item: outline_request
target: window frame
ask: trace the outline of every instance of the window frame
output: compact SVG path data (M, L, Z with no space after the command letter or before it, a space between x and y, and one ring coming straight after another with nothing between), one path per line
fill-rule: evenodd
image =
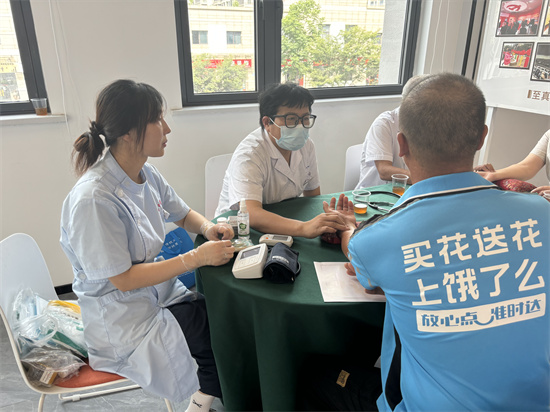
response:
M39 97L47 97L46 89L43 75L38 46L30 2L29 0L10 0L10 5L12 13L15 30L29 99ZM7 115L28 114L35 113L34 109L30 100L15 102L6 102L0 103L0 115ZM48 103L48 112L50 112L49 107Z
M174 0L181 88L182 96L182 106L217 105L247 103L256 103L259 95L269 84L281 82L281 29L283 13L283 0L255 0L254 14L256 91L225 92L204 94L195 94L193 86L191 46L189 17L187 0ZM404 33L401 51L401 65L398 83L388 85L318 88L309 88L313 96L317 99L391 95L401 94L403 86L413 73L414 61L420 18L421 0L407 0L407 4Z

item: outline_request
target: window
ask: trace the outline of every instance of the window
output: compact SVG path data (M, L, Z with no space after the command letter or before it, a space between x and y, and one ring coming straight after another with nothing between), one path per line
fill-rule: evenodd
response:
M175 0L183 105L222 104L257 101L257 94L271 83L291 81L307 87L318 98L395 94L400 93L404 83L411 76L420 10L420 0L405 0L392 2L390 11L384 0L235 0L228 2L209 0L195 1ZM202 30L210 36L203 43L197 36Z
M241 32L239 31L228 31L227 34L227 44L236 45L242 44L241 43Z
M208 32L206 31L192 31L192 40L193 44L208 44Z
M0 111L1 115L14 114L35 113L29 98L40 97L47 97L42 73L32 15L29 0L0 0L0 34L1 38L0 47Z

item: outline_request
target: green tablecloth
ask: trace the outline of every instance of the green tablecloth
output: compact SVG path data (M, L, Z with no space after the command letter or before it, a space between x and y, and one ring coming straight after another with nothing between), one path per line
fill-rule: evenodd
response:
M234 260L221 267L203 267L196 271L198 290L205 294L210 324L212 344L218 368L226 410L269 410L286 411L295 409L296 388L300 369L307 356L313 354L332 354L339 355L379 351L385 303L324 303L313 261L331 262L346 261L339 245L333 245L322 242L319 238L313 239L295 238L292 248L300 252L299 259L302 269L294 284L273 284L263 279L235 279L231 271ZM285 217L308 220L322 212L322 200L329 200L333 195L322 195L311 198L297 198L271 205L265 205L265 209ZM256 245L262 233L252 230L251 239ZM378 195L376 200L395 200L389 196ZM390 186L386 185L371 189L391 190ZM205 241L200 235L195 242L197 246ZM373 210L369 211L362 219L372 216ZM237 213L228 211L225 216Z

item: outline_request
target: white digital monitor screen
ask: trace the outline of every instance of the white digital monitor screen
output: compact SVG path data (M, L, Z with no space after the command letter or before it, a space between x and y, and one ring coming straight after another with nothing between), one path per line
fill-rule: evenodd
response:
M273 235L273 240L282 241L286 241L288 238L288 236L280 235Z
M243 252L240 259L245 259L255 255L259 254L261 248L257 247Z

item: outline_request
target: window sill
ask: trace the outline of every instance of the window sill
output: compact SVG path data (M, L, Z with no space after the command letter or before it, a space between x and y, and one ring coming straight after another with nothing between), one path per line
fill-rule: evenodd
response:
M26 114L22 115L10 115L0 116L0 127L34 124L45 124L62 123L66 122L66 115L62 114L49 114L45 116L38 116L34 114Z
M190 112L213 111L221 111L225 110L229 111L236 110L240 110L248 108L258 108L258 103L243 103L241 104L215 105L208 105L186 106L182 108L175 108L171 110L172 115L178 116ZM344 103L348 103L351 101L361 102L359 101L396 101L397 105L396 107L400 104L402 97L401 95L382 95L380 96L366 96L344 97L317 99L313 102L314 107L320 106L325 104Z

